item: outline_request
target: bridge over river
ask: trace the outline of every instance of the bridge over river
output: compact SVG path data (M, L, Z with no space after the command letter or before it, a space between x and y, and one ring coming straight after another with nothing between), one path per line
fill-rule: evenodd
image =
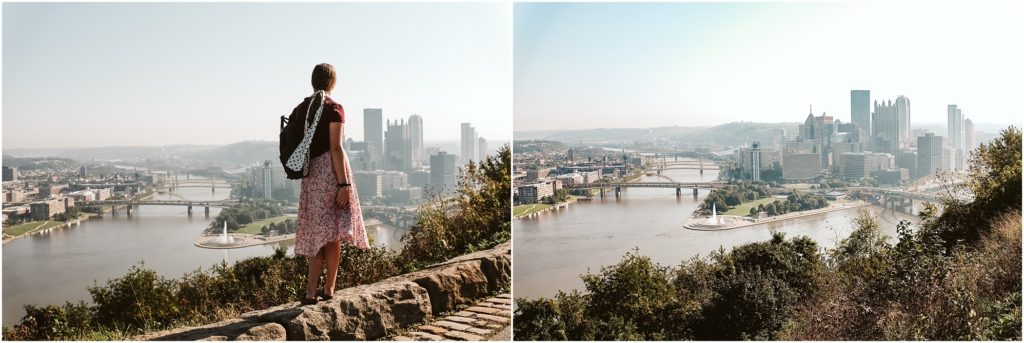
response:
M100 205L125 206L128 215L131 215L135 206L145 205L168 206L186 206L188 214L192 215L193 206L201 206L205 208L205 215L209 217L210 207L221 208L225 208L234 205L236 201L228 199L229 200L209 201L171 200L112 200L92 201L87 203L87 205ZM116 211L111 211L112 215L116 215Z

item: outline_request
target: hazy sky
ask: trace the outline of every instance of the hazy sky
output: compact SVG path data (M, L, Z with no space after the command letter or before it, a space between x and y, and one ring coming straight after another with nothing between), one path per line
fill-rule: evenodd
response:
M426 140L459 139L461 122L472 122L482 137L498 140L511 138L512 9L510 4L197 4L45 4L3 3L3 148L129 145L222 144L246 140L277 140L278 116L287 114L311 92L310 75L313 65L326 61L337 68L340 80L332 96L346 108L346 136L361 140L363 135L362 108L383 107L385 119L407 118L414 113L422 115Z
M778 122L802 122L812 104L816 115L825 112L844 121L850 121L850 89L870 89L872 100L892 99L905 94L911 101L912 122L946 122L946 104L959 104L966 116L977 123L1020 123L1024 52L1021 34L1024 30L1020 8L966 2L961 6L939 6L928 2L912 3L826 4L796 3L784 4L559 4L517 3L514 7L515 130L616 127L705 126L735 121Z

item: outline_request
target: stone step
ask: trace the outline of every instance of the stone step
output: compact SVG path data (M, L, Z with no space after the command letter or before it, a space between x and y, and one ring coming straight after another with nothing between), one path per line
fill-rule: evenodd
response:
M493 322L501 324L506 324L510 323L510 319L507 317L496 316L483 314L477 314L477 318L484 319Z
M511 305L512 301L511 299L503 298L493 297L486 300L488 302L494 303L507 305Z
M475 320L470 318L460 316L456 316L454 315L452 316L448 316L442 319L444 320L452 322L464 324L471 325L475 322Z
M432 324L450 330L464 331L467 329L471 327L471 326L464 324L457 323L443 320L436 322Z
M483 340L483 337L473 334L464 332L456 331L448 331L444 336L451 339L463 341L479 341Z
M498 316L509 315L507 310L499 309L491 307L477 306L472 306L466 309L467 311L490 315L494 316Z
M429 333L436 335L442 335L449 330L447 330L447 329L431 325L422 325L417 327L417 330Z
M414 339L409 337L403 336L396 336L391 339L394 341L413 341Z
M425 341L442 341L446 340L444 337L427 333L421 332L413 332L409 335L415 337L416 340Z

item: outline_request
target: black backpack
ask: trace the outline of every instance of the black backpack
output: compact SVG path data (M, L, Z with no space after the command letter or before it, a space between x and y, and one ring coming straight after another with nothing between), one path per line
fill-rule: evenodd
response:
M295 180L304 178L303 170L292 170L286 165L289 158L296 149L303 138L303 133L302 121L298 120L290 120L284 116L281 116L280 121L279 148L280 154L279 158L283 167L287 178Z

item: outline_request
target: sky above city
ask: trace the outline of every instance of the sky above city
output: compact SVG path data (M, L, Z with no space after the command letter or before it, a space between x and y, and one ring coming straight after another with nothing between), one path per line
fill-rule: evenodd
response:
M593 3L518 3L514 5L514 126L516 131L626 127L708 126L737 121L758 122L803 122L811 105L815 114L827 113L845 122L850 120L850 89L870 89L872 101L893 99L902 94L910 98L912 123L946 123L946 104L957 104L974 123L1021 123L1020 82L1024 77L1021 10L1013 5L972 2L950 5L925 2L909 3L875 2L871 3L706 4L698 3L653 3L631 4Z
M62 4L3 3L3 148L32 148L190 144L224 144L247 140L277 141L279 116L288 114L305 97L311 95L310 76L313 66L324 61L335 66L339 80L332 96L346 108L346 138L363 139L363 108L382 108L385 119L397 120L417 113L423 117L425 140L459 140L461 122L470 122L485 139L501 140L511 139L512 49L512 9L510 4L387 4L333 3L281 4L150 3Z

